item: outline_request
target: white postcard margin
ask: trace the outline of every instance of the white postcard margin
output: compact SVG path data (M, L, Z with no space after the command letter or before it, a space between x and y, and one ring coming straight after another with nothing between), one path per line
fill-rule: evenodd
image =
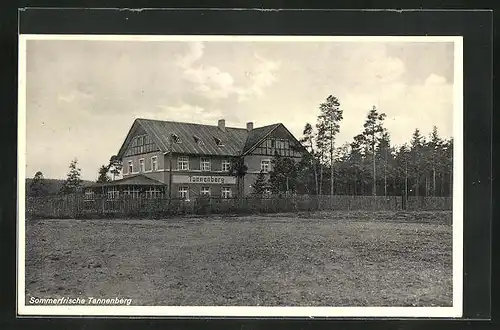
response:
M176 35L161 36L153 35L50 35L24 34L19 36L18 119L18 177L17 260L17 315L27 317L31 315L48 316L182 316L216 317L220 316L261 317L437 317L462 317L463 295L463 38L459 36L329 36L251 36L193 35L186 36ZM26 137L26 48L27 40L87 40L118 41L214 41L237 42L244 41L297 42L454 42L454 90L453 135L454 145L453 210L453 307L301 307L219 306L91 306L71 305L42 306L26 305L25 296L25 217Z

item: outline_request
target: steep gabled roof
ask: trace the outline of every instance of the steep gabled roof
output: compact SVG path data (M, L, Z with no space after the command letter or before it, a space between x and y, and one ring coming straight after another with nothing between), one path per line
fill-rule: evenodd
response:
M208 125L144 119L137 120L146 131L157 143L161 150L166 152L169 151L170 141L170 134L174 134L179 138L179 143L172 143L172 151L175 153L198 154L205 155L229 155L234 156L240 154L247 138L247 129L226 127L224 131L213 125ZM220 146L216 141L220 141Z
M224 131L215 125L208 125L168 121L164 121L138 118L134 122L118 153L118 158L122 158L131 139L134 132L143 131L150 136L152 140L162 152L168 152L171 144L173 153L205 155L236 156L244 155L250 152L269 136L275 129L283 124L274 124L256 128L249 132L244 128L240 128L226 127ZM174 134L178 142L170 144L170 135Z
M224 132L215 125L208 125L146 119L138 118L134 122L123 144L118 153L118 158L122 157L131 138L132 132L137 129L143 129L151 138L154 143L164 152L168 152L170 147L170 137L173 133L178 139L179 143L172 143L172 149L174 153L178 153L208 155L218 155L235 156L240 154L245 144L248 134L247 129L226 127Z
M265 126L262 127L256 128L249 132L245 145L242 151L243 155L248 153L250 152L262 142L268 136L278 127L283 124L274 124Z

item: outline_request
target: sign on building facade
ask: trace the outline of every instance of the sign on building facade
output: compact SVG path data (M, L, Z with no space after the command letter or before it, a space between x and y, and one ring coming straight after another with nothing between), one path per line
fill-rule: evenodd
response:
M171 178L173 183L194 183L217 184L236 184L236 178L231 176L210 176L188 175L175 175Z

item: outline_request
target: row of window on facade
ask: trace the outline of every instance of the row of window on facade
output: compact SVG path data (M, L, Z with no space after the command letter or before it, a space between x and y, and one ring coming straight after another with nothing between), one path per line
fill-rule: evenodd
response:
M120 197L120 193L124 196L128 196L136 198L140 196L141 192L142 191L137 188L132 187L128 187L121 191L117 190L116 188L108 189L106 192L107 199L116 199ZM149 198L155 198L163 196L164 192L163 190L155 187L150 187L143 192L144 195ZM95 192L91 190L86 190L84 199L89 200L95 200Z
M179 156L177 162L177 170L189 170L189 156ZM212 166L210 158L206 158L202 157L200 160L200 171L212 171ZM261 170L266 173L270 171L271 161L268 159L264 160L261 160ZM158 171L158 167L157 156L151 156L151 171ZM221 171L224 172L228 172L231 165L230 161L225 159L226 160L222 160ZM139 161L139 169L138 173L145 173L145 159L142 157ZM134 165L132 160L129 160L127 169L129 174L134 173Z
M260 146L265 148L286 149L293 149L295 146L295 144L287 139L272 138L267 140ZM135 137L134 137L130 143L130 147L139 147L149 145L155 145L151 139L148 135L140 135ZM175 134L172 134L172 142L179 144L182 143L181 138ZM193 135L193 141L200 145L204 145L203 139ZM215 141L218 146L224 146L221 140L215 137L213 137Z
M141 135L133 138L130 143L129 148L124 156L134 155L148 152L159 150L148 135ZM178 144L182 143L182 139L174 133L172 136L172 142ZM196 136L192 136L194 140L198 145L203 146L204 144L203 140ZM219 138L213 137L215 142L218 147L224 147L224 145Z
M113 188L106 191L107 200L112 200L119 199L120 195L124 196L128 196L134 198L138 198L142 192L136 188L128 188L122 191ZM159 198L164 196L164 191L156 188L150 188L143 192L147 198ZM189 200L189 188L185 186L178 187L177 197L182 199ZM230 187L222 187L221 192L221 198L232 198L232 191ZM201 187L200 192L200 196L212 196L210 187ZM85 200L95 200L95 192L90 190L85 192Z
M189 195L189 188L186 186L180 186L178 189L178 197L187 200L189 200L190 196ZM226 198L231 198L232 196L232 191L230 187L222 187L221 192L221 196L219 197ZM211 189L211 188L207 186L208 187L201 187L200 190L200 196L208 196L208 197L212 196Z

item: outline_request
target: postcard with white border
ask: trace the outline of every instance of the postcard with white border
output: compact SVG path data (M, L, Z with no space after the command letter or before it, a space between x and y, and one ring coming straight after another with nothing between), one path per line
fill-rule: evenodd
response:
M18 315L216 316L371 317L461 317L463 277L463 112L462 37L408 36L398 37L163 35L68 35L21 34L19 39L18 232Z

